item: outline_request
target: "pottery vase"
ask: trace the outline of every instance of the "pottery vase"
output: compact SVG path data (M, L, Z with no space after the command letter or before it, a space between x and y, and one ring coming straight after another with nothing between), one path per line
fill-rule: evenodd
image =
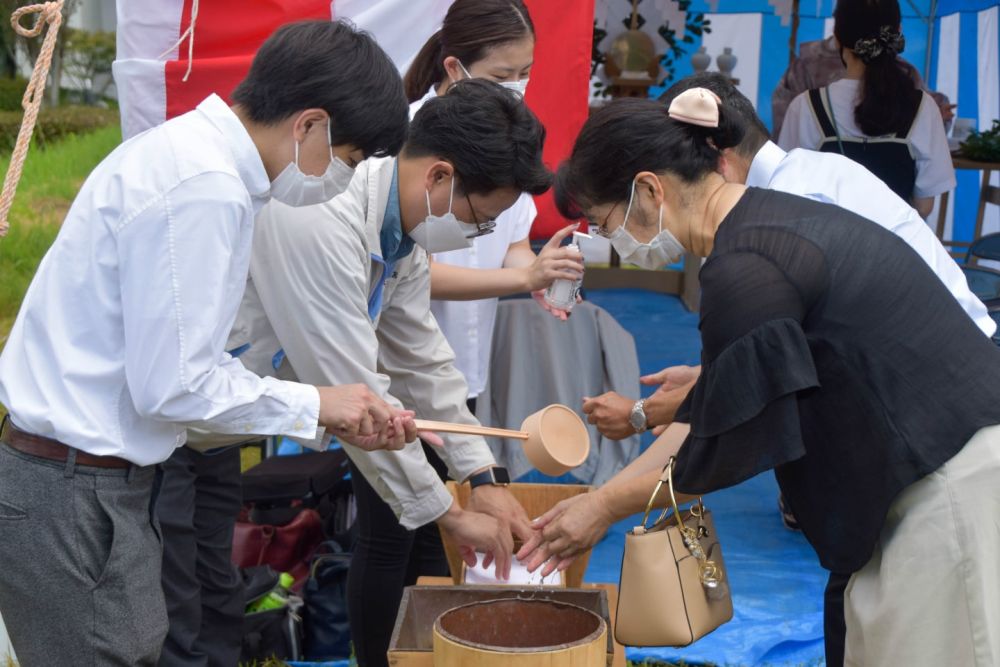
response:
M691 62L693 69L696 73L700 73L706 71L710 65L712 58L706 51L706 47L701 46L695 54L692 55Z
M720 73L732 79L732 74L738 61L737 57L732 53L732 49L729 47L725 47L723 54L717 56L716 61Z

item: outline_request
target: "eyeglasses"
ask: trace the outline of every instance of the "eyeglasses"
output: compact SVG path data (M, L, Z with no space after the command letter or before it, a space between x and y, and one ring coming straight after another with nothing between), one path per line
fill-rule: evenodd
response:
M477 231L466 235L466 238L475 238L493 233L496 223L495 219L491 218L484 221L480 222L467 192L465 196L468 206L473 218L473 223L477 229Z
M618 203L615 203L608 212L601 224L597 226L596 230L596 234L604 238L610 238L610 233L607 228L607 224L610 216L618 205Z

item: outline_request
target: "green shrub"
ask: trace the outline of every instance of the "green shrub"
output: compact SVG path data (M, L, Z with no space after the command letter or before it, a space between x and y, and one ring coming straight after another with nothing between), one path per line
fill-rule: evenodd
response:
M119 115L117 110L78 106L80 107L62 107L51 109L42 109L39 114L34 132L34 144L40 147L69 135L82 134L119 123ZM11 151L15 144L23 116L22 112L8 111L0 111L0 150Z
M0 111L20 111L22 108L22 100L27 84L27 80L22 78L0 78Z
M981 132L973 131L960 147L961 155L969 159L987 162L1000 162L1000 119L993 121L991 128Z

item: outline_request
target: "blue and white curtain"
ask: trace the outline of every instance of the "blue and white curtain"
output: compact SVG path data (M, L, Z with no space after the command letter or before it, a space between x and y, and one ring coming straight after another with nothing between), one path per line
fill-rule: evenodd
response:
M974 119L979 129L987 129L1000 114L1000 41L998 34L998 0L900 0L906 46L904 56L922 73L930 89L940 91L957 104L956 117ZM788 64L792 0L692 0L685 13L676 0L639 0L638 10L646 20L643 30L652 37L658 53L666 50L666 44L657 33L657 28L667 22L682 38L685 16L702 12L711 23L711 32L684 46L690 55L702 45L713 59L728 46L739 59L733 76L739 79L739 88L755 104L764 123L771 125L771 96ZM958 187L949 204L946 238L971 240L977 211L981 172L959 171ZM797 43L821 39L832 33L832 12L836 0L800 0ZM609 34L597 47L605 52L614 38L625 29L621 22L631 14L631 0L596 0L595 21ZM983 234L1000 231L1000 216L994 206L990 206L984 223ZM691 73L689 54L677 64L675 79ZM1000 175L994 174L994 184L1000 184ZM937 221L936 210L930 220Z

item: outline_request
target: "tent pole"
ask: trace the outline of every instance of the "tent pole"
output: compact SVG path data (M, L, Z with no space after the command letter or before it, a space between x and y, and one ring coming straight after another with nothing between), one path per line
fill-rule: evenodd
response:
M923 71L925 85L929 86L931 65L932 65L932 50L936 18L937 0L931 0L929 11L927 18L928 28L926 52L924 72Z
M789 67L795 61L797 53L797 37L800 24L800 0L793 0L791 12L791 26L789 42Z

